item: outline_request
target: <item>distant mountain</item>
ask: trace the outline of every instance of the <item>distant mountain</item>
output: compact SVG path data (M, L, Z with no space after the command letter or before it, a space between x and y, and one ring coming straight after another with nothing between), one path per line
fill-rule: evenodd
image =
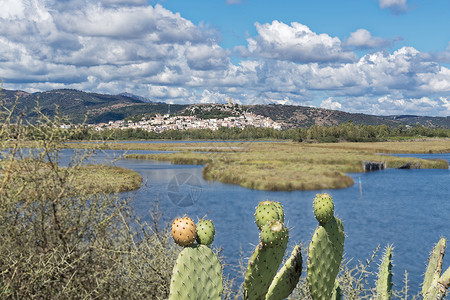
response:
M126 97L131 98L145 102L152 103L152 101L150 99L140 96L135 95L130 93L124 92L125 93L120 93L119 96L123 96Z
M189 105L169 104L158 102L152 102L148 99L128 93L114 95L91 93L70 89L60 89L37 93L28 93L23 91L2 89L1 94L1 100L6 108L11 108L16 98L19 100L17 104L16 113L24 113L26 119L31 122L36 119L37 115L35 111L38 102L42 112L49 116L55 116L58 107L61 114L67 117L72 123L81 123L86 119L86 123L100 123L128 118L135 116L154 113L165 114L170 110L171 114L182 112ZM275 121L284 123L286 127L308 127L314 124L321 125L336 125L351 121L356 124L375 125L385 124L394 127L400 125L420 125L431 127L450 128L450 117L433 117L409 115L381 116L345 112L320 108L288 105L268 104L270 105L243 105L242 109L264 116L269 117Z
M284 122L287 127L308 127L312 125L336 125L351 121L356 124L373 125L375 126L384 124L391 127L395 127L401 125L421 125L429 127L450 128L450 117L432 117L407 115L399 116L380 116L357 113L351 113L334 110L319 108L299 106L270 104L271 105L257 105L247 106L248 110L256 114L265 116L279 122Z
M159 113L164 114L168 112L169 108L169 104L161 103L145 102L129 95L114 95L91 93L70 89L64 89L54 90L38 93L29 93L20 91L2 90L1 92L3 101L6 107L11 107L17 97L18 101L16 111L24 114L29 122L36 119L37 115L35 111L38 102L43 113L49 116L55 116L58 107L61 114L69 119L73 123L83 123L86 117L86 123L99 123L123 119L128 117L137 115ZM188 106L172 104L169 109L173 113L180 112Z
M425 116L407 115L396 115L394 116L389 116L385 118L387 118L407 124L414 125L421 125L427 127L433 127L450 128L450 116L444 117L429 117Z

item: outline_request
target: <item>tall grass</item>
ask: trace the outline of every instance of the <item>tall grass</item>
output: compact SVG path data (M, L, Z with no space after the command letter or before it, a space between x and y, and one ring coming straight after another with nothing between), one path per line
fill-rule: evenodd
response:
M230 147L229 151L223 151L228 144L214 143L221 152L204 152L200 151L205 145L176 144L170 144L146 145L147 149L162 149L181 152L143 155L135 154L126 155L127 158L160 160L170 161L175 164L204 164L203 177L208 180L240 185L249 189L280 191L299 190L334 189L349 187L353 184L353 180L344 173L364 172L363 161L383 162L390 168L406 167L411 168L448 168L448 162L444 160L432 160L384 155L378 155L374 150L370 150L375 143L309 144L290 143L286 142L276 143L241 143L236 147ZM416 149L424 147L429 144L431 149L445 149L449 146L441 141L432 141L428 143L421 143L409 144L410 148ZM396 145L405 143L394 142L389 144L375 145L376 149L383 146L388 152L392 149L404 149ZM115 144L116 148L120 144Z

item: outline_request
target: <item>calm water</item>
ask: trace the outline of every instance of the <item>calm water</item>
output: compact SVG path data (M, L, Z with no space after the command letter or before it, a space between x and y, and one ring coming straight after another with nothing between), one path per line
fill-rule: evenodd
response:
M334 199L336 214L343 220L346 234L345 247L345 258L354 258L349 266L354 266L358 260L365 261L378 246L384 247L388 244L394 244L394 282L399 290L406 269L408 273L412 292L418 292L426 266L428 255L435 243L443 236L450 240L450 170L389 170L367 173L350 174L356 184L346 189L321 191L330 193ZM138 191L124 194L134 198L133 202L139 215L148 220L153 201L158 200L161 208L165 212L164 221L168 222L176 217L188 214L193 220L206 216L214 221L216 232L214 245L223 247L223 253L228 264L236 265L239 259L239 249L242 248L245 258L249 257L258 241L258 230L254 222L254 210L258 202L269 199L279 201L284 205L287 224L290 229L290 248L296 243L304 243L308 245L317 223L312 212L312 202L317 191L272 192L251 190L232 185L204 181L201 176L202 166L182 165L175 165L165 162L138 160L117 160L114 164L132 169L140 173L144 179L144 186ZM124 151L106 151L96 154L94 162L111 161ZM423 158L442 158L450 160L450 154L418 155ZM444 267L448 268L450 259L448 255L444 262ZM128 153L150 153L150 151L128 151ZM70 156L71 150L63 151L64 157ZM225 272L231 272L230 268L226 268ZM377 267L374 263L372 271Z

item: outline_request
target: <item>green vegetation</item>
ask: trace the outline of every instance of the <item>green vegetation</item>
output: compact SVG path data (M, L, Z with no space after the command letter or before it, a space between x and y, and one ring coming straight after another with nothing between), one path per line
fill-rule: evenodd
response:
M430 149L435 152L449 152L448 140L432 140L434 141L410 142L370 143L309 144L289 142L242 143L160 144L107 144L113 148L120 149L123 145L127 149L144 149L182 151L173 153L139 155L135 154L127 155L126 158L135 158L169 161L175 164L205 164L203 171L203 177L207 180L215 180L225 183L237 184L247 188L263 190L309 190L347 187L353 185L353 180L344 173L363 172L363 161L384 162L388 168L397 168L406 166L410 168L449 168L446 160L426 160L414 158L389 156L385 155L381 156L375 153L382 152L395 152L405 149L414 152Z
M52 117L62 114L70 123L80 124L84 122L91 123L98 123L107 122L111 120L119 120L136 115L156 113L168 113L169 104L163 103L153 103L144 102L137 98L125 95L110 95L106 94L90 93L72 89L60 89L37 93L29 93L18 91L14 91L2 90L2 100L5 107L10 109L15 105L14 115L18 116L23 113L25 120L29 122L36 122L40 116L36 109L39 103L39 110L45 113L47 117ZM171 113L181 112L188 105L182 105L174 104L170 106ZM20 101L15 101L18 96Z
M93 149L112 148L125 148L124 143L77 145L88 150L76 153L66 168L58 166L59 152L65 145L67 131L60 129L61 118L49 119L37 111L37 125L22 125L22 118L13 118L13 111L2 108L0 115L0 147L2 154L0 165L0 299L165 299L169 297L173 266L181 249L172 243L169 226L163 226L157 201L152 199L151 224L143 223L136 217L129 200L108 193L136 188L140 183L140 177L123 169L106 166L83 166ZM270 174L271 167L289 170L292 164L307 171L313 171L316 164L327 170L336 162L336 172L346 172L361 165L359 159L376 156L372 150L358 149L358 144L349 144L348 149L335 149L335 144L310 144L287 142L283 143L183 144L126 144L130 150L138 147L164 150L182 150L172 156L187 161L201 157L219 177L221 172L232 178L240 175L247 166L257 174ZM367 269L375 254L366 262L350 267L350 260L335 259L340 265L333 293L340 289L346 299L367 299L375 297L375 289L368 284L370 273ZM443 241L433 252L425 285L429 287L426 296L430 299L441 298L450 284L450 269L442 273ZM291 292L290 279L300 276L299 265L300 247L295 247L291 256L271 281L267 295L279 295L280 290ZM226 277L223 283L223 299L242 299L244 285ZM311 281L301 277L290 297L294 299L311 299ZM416 160L413 166L443 167L446 163ZM392 292L395 297L408 299L408 288L406 283L402 290ZM427 142L403 142L408 149L421 149ZM388 165L411 160L382 156ZM335 248L341 239L330 233L328 244ZM276 239L285 235L274 234L276 240L265 236L265 245L279 244ZM435 146L434 151L448 150L448 141ZM323 211L318 219L326 223L328 213ZM318 231L329 231L319 223ZM83 134L84 127L72 132ZM224 259L213 250L223 265ZM124 180L121 184L116 176L121 176ZM211 251L207 250L206 257L211 257ZM110 172L111 179L103 178ZM107 185L106 182L114 182L114 186ZM322 250L328 247L321 245Z
M270 105L257 105L243 106L248 110L258 115L269 117L275 121L279 121L285 123L289 128L298 127L309 127L315 125L321 125L330 126L344 124L350 122L359 125L370 125L374 126L385 125L391 128L395 128L401 125L417 126L426 126L436 128L450 128L450 117L431 117L407 115L387 116L382 116L370 115L359 113L351 113L335 110L320 108L291 105L268 104Z
M353 123L345 123L340 125L330 126L320 126L314 125L308 128L295 128L282 130L278 130L271 128L264 128L248 127L243 129L235 127L231 128L221 127L215 131L208 129L176 130L168 130L160 133L150 132L140 128L120 129L106 129L102 131L97 131L90 127L85 127L73 129L67 129L61 130L67 140L139 140L137 139L147 140L151 139L182 140L290 140L298 142L305 142L334 143L347 141L350 142L371 142L395 140L405 140L431 138L436 137L443 138L450 137L450 129L438 128L430 128L419 126L408 128L401 126L395 128L391 128L385 125L374 126L366 125L356 125ZM31 129L25 133L28 139L38 139L39 137Z
M41 136L39 143L33 142L36 148L23 148L31 142L23 143L24 129L20 119L12 119L13 113L2 108L0 115L0 129L2 156L0 167L0 299L158 299L167 298L169 292L170 270L178 251L170 242L170 230L160 226L160 212L156 207L152 212L153 224L140 223L129 204L129 199L119 198L109 192L126 190L140 186L140 177L123 169L106 166L83 166L84 159L91 154L90 150L77 153L67 167L61 167L57 164L63 139L57 127L59 120L52 121L41 115L39 121L48 126L34 128ZM111 186L111 182L118 184Z
M365 263L360 262L354 269L347 268L350 261L343 261L343 254L345 237L344 226L341 220L334 215L334 204L331 196L327 194L317 194L313 204L315 216L319 223L312 237L307 254L306 267L306 276L301 277L303 271L302 246L295 245L289 258L284 257L289 237L289 231L284 224L284 212L281 203L267 200L259 203L255 213L255 222L260 231L260 240L249 259L247 269L242 261L238 269L245 272L244 284L234 290L234 281L225 281L225 289L223 285L222 268L223 263L209 246L201 242L194 243L194 238L199 229L200 221L195 225L189 217L175 219L172 225L172 233L174 241L183 247L173 268L169 299L208 299L281 300L286 298L319 300L326 299L373 299L388 300L394 297L407 300L410 294L406 272L404 288L394 291L392 282L393 246L387 246L379 267L375 288L368 285L369 277L375 274L369 270L379 248L373 254ZM443 299L450 286L450 267L443 273L442 269L446 240L442 237L431 253L421 292L424 300ZM213 240L214 234L213 229L208 233ZM418 299L419 295L412 295L414 299ZM208 221L211 226L213 221Z

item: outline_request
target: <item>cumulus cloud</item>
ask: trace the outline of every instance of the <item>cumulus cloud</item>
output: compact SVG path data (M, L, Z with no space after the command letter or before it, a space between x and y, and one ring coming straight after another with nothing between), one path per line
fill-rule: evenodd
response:
M342 108L342 107L341 103L337 102L338 101L333 101L333 100L331 97L327 99L322 101L320 105L321 108L324 108L334 110L341 110Z
M364 29L358 29L358 30L350 34L350 36L344 43L344 45L352 47L359 49L368 49L383 48L391 45L392 43L390 40L372 36L368 30Z
M380 8L385 9L390 9L392 12L397 13L401 13L406 11L407 9L407 7L406 0L379 0L379 2Z
M341 110L381 114L409 113L414 114L449 115L450 70L447 66L450 48L440 53L424 53L410 47L404 47L392 52L382 49L386 40L372 36L370 32L360 29L343 42L339 38L314 32L306 26L295 22L289 25L276 21L265 24L256 24L257 34L236 50L247 58L233 64L230 59L231 51L220 46L218 33L204 25L197 25L160 5L152 6L138 0L53 0L41 1L19 0L2 0L5 4L0 12L0 78L4 78L4 88L19 89L33 92L57 88L74 88L92 92L113 93L129 92L159 101L174 103L226 102L229 96L234 102L246 104L270 103L312 105ZM349 47L373 49L370 53L359 58Z
M353 52L343 49L340 39L336 37L332 37L326 34L318 34L312 31L306 26L300 23L294 22L289 25L275 20L271 23L261 24L257 23L255 24L258 34L256 37L247 39L248 44L247 48L240 47L236 49L243 57L261 57L273 59L290 61L299 63L324 62L350 62L356 60L356 56Z

